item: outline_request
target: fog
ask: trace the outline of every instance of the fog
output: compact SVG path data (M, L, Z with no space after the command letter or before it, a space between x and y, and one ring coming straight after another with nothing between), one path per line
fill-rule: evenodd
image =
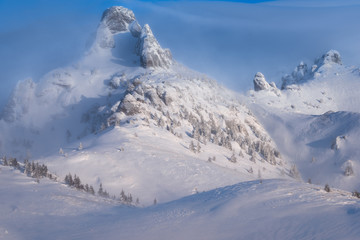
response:
M149 23L155 35L163 47L170 48L176 60L194 69L207 74L226 86L243 93L252 87L252 78L256 72L261 71L269 81L275 81L278 85L282 75L289 72L302 60L309 63L329 49L336 49L341 53L345 64L360 66L360 60L360 5L355 1L283 1L273 1L258 3L225 2L203 1L148 1L54 0L50 1L42 0L24 1L2 0L0 4L0 94L0 109L5 104L17 81L30 77L37 82L42 75L54 68L68 65L80 58L90 43L104 9L113 5L122 5L132 9L141 25Z

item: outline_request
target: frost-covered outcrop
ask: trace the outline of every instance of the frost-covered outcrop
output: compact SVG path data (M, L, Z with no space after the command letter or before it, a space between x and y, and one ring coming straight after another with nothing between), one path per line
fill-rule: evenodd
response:
M342 62L341 57L339 52L335 50L331 50L326 53L321 56L323 57L321 57L315 61L315 64L319 67L326 64L337 64L342 65Z
M172 64L172 57L171 53L169 49L162 49L160 45L154 36L148 24L146 24L143 28L141 32L139 44L139 49L138 49L140 57L141 65L146 68L152 67L156 67L167 68Z
M253 80L254 85L254 89L255 91L268 90L270 87L269 83L266 80L264 75L260 72L257 72Z
M129 24L136 20L133 11L132 11L121 6L114 6L105 10L102 16L101 22L109 29L112 34L116 34L122 32L127 31L128 29Z
M136 37L140 36L141 28L137 22L134 14L132 11L121 6L115 6L105 10L102 16L101 21L97 30L96 42L99 47L104 48L114 48L115 44L114 35L124 32L130 31L133 36Z
M331 50L315 60L313 65L312 65L310 69L307 64L301 61L299 65L297 66L291 74L287 74L282 77L282 84L281 89L285 89L289 86L295 84L300 84L314 77L315 73L319 72L322 66L326 65L337 64L342 65L341 57L338 51L335 50Z

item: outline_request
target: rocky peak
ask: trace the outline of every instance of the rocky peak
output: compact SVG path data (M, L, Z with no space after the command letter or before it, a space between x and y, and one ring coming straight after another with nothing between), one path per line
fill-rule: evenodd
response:
M254 90L257 91L265 90L270 89L270 85L269 84L266 80L264 76L261 72L257 72L253 80L254 86Z
M116 34L125 31L129 30L128 29L129 24L136 20L133 11L132 11L121 6L113 6L104 11L101 21L109 29L112 34Z
M150 29L149 25L145 24L140 34L139 47L138 51L140 56L140 60L143 67L147 68L151 67L155 67L168 68L172 63L172 57L171 53L169 49L163 49L158 42Z
M287 74L282 77L282 84L281 89L286 89L288 85L298 84L303 82L314 77L314 74L317 73L322 66L332 64L337 64L342 65L341 57L338 51L334 50L330 50L319 58L314 61L314 65L312 65L311 69L308 67L306 63L302 62L297 66L291 74L291 75Z
M342 62L341 57L339 52L335 50L331 50L326 53L322 55L322 57L316 60L315 63L319 67L326 64L330 64L334 63L337 64L342 65Z
M115 44L114 35L124 32L130 31L134 37L139 37L141 31L141 27L137 22L134 13L130 10L120 6L115 6L105 10L102 16L100 24L97 31L96 41L97 45L104 49L111 48L115 48Z

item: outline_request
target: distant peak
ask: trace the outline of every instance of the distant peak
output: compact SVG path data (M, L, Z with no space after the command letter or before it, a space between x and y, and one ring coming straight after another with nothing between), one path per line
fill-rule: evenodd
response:
M341 56L339 52L335 50L331 50L321 56L320 58L315 61L315 65L316 63L319 67L325 64L333 64L333 63L337 64L342 65L342 63Z
M314 74L318 72L321 67L325 65L329 65L330 66L334 64L342 65L342 62L341 57L339 52L335 50L330 50L324 54L319 58L315 60L313 65L312 65L310 69L307 64L302 61L300 63L294 70L291 74L287 74L282 77L282 85L281 89L286 89L289 85L298 84L302 83L314 77Z

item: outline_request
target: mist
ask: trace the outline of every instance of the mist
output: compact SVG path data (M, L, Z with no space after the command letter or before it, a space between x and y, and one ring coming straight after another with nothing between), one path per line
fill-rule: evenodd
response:
M205 73L224 85L238 92L245 92L252 88L252 79L256 72L261 71L268 80L279 84L282 75L291 71L302 60L311 64L315 58L334 48L341 53L345 65L360 65L360 32L360 5L355 1L273 1L256 3L236 2L195 1L110 1L60 0L47 1L43 0L19 1L3 0L0 4L0 27L0 109L4 106L12 90L18 81L30 77L36 82L47 72L55 68L68 65L79 59L91 42L103 11L113 5L122 5L133 10L140 24L149 24L162 47L170 48L175 59L179 62L195 70Z

